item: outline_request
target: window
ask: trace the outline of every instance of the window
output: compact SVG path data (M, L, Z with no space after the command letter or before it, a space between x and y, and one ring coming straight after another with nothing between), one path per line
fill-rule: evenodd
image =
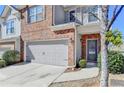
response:
M43 6L36 6L29 8L28 15L28 22L31 23L41 21L43 18Z
M10 8L9 13L10 16L12 14L12 10Z
M10 34L14 33L14 29L15 31L14 26L14 20L9 20L8 22L7 20L6 30L6 34Z
M75 10L73 10L69 12L70 18L70 22L75 22Z
M89 8L89 13L88 13L88 22L94 22L94 21L97 21L97 18L95 16L98 16L98 7L97 6L91 7ZM95 16L93 14L95 14ZM92 12L90 13L90 12ZM92 13L94 13L92 14Z

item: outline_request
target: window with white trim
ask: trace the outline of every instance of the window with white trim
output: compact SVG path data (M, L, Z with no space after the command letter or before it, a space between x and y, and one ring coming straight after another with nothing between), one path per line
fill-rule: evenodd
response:
M28 23L32 23L37 22L43 20L44 10L43 6L39 5L38 6L34 6L29 8L28 13Z
M13 34L15 31L14 22L13 18L12 20L8 20L6 24L6 34Z
M96 16L98 16L98 6L92 6L94 7L89 7L88 20L88 22L94 22L98 20Z

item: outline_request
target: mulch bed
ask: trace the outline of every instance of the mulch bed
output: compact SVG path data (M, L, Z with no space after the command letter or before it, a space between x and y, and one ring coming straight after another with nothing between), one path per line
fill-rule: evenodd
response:
M64 73L73 72L79 71L83 68L67 68Z

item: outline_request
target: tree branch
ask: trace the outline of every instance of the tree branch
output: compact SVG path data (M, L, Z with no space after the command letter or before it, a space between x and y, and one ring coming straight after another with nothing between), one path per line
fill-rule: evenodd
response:
M91 14L95 17L100 21L101 21L100 18L93 13L92 12L88 12Z
M9 6L13 8L16 10L21 13L25 12L28 8L28 5L26 5L23 9L19 10L19 9L12 5Z
M118 8L118 5L116 5L113 12L113 16L115 16L117 8Z
M24 6L24 8L20 10L15 7L16 6L10 5L10 7L14 8L16 10L20 13L21 13L21 18L22 20L24 17L22 14L23 13L28 9L28 5L27 4L25 8Z
M107 31L109 31L109 30L116 19L124 7L124 5L121 5L121 6L117 12L112 18L110 22L107 27Z
M87 9L88 13L93 15L95 17L100 21L101 21L99 17L91 11L94 11L96 9L95 6L94 8L90 10L89 8Z
M106 28L108 24L108 17L109 5L105 5L101 6L103 14L102 12L102 20L104 21Z
M11 5L8 5L17 11L19 11L15 6Z

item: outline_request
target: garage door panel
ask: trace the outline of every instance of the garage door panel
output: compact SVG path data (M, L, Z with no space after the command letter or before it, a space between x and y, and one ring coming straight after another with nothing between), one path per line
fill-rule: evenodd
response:
M40 47L38 46L29 46L30 51L31 49L32 54L31 61L33 62L37 62L42 59L45 59L43 57L45 56L41 56L42 50L38 48ZM40 59L39 57L40 55ZM42 48L42 47L41 46L41 48Z
M35 43L30 43L28 46L32 53L33 57L32 59L31 57L31 61L34 62L45 64L53 65L57 65L66 66L68 62L68 48L67 41L61 41L57 42L59 41L55 42L57 43L53 42L53 45L51 41L50 43L48 42L43 43L42 45L41 41L38 46L38 41L35 45ZM30 54L29 55L30 57Z

